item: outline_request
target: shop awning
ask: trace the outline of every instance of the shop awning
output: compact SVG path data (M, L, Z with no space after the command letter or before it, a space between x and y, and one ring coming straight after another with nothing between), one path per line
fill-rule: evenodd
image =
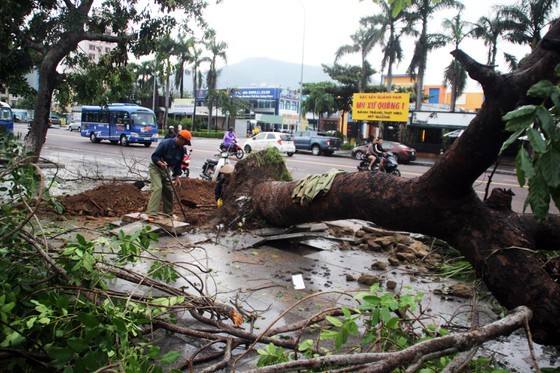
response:
M264 114L255 114L255 119L259 122L273 124L279 124L279 125L283 124L283 116Z

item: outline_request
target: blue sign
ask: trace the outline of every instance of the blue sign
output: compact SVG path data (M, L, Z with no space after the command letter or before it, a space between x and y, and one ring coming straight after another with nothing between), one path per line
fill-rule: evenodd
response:
M279 99L282 88L235 88L233 89L222 90L227 91L235 97L248 100L255 99L272 100ZM205 89L201 89L196 92L196 100L202 100L206 98L207 90Z

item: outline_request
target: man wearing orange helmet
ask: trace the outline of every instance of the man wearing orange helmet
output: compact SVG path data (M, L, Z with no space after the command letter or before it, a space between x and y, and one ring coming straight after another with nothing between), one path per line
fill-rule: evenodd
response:
M191 145L191 133L187 130L180 130L175 138L163 139L158 145L155 151L152 155L149 167L152 193L146 209L146 214L150 217L154 217L158 214L160 207L160 203L163 198L163 213L169 217L173 216L173 187L171 181L180 187L180 182L178 177L181 173L181 163L185 154L185 145ZM169 172L172 172L170 179ZM172 177L174 181L170 180Z

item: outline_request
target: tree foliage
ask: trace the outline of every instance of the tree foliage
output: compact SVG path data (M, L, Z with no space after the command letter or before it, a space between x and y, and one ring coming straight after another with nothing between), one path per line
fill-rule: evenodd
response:
M560 87L547 80L543 80L531 87L527 94L537 100L542 100L540 104L525 105L505 115L503 119L506 123L506 130L513 132L506 142L502 145L502 152L523 134L528 147L523 146L519 149L516 159L516 167L519 184L522 186L529 185L529 192L525 204L525 208L530 207L538 220L543 221L547 218L551 200L560 209L560 174L558 170L560 163L560 130L559 126L560 120ZM555 69L556 74L560 79L560 64Z
M0 84L8 84L19 79L33 68L39 70L39 88L35 110L35 119L26 144L27 151L39 157L45 139L53 92L68 78L66 74L59 73L59 66L64 59L77 50L80 41L95 40L115 43L116 47L110 61L104 61L113 68L126 65L129 51L136 56L148 54L156 50L160 35L166 35L176 24L175 18L168 15L170 11L183 10L186 19L194 20L202 24L201 12L207 3L201 0L182 0L170 2L157 0L147 3L131 0L123 2L106 1L98 2L93 1L37 2L26 0L21 1L7 0L0 9L0 17L8 27L3 28L0 47L0 65L2 69ZM107 77L107 83L112 83L121 88L125 88L122 83L129 84L125 73L121 75L117 82ZM111 96L122 96L122 93L113 92ZM73 62L68 60L69 66Z

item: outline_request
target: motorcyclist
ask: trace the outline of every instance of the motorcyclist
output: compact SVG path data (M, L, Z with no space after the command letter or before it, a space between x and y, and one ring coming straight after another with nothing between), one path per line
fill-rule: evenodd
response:
M379 159L379 171L383 170L384 165L386 158L385 160L386 152L382 146L383 142L383 138L378 138L375 140L377 140L374 146L374 150L376 154Z
M169 126L168 128L168 132L165 136L164 138L166 139L169 138L173 138L177 136L177 133L175 131L174 126Z
M226 133L224 135L222 144L224 148L228 150L231 148L235 149L235 145L238 139L234 131L234 128L230 127Z
M370 161L369 168L370 172L373 168L373 166L378 159L378 154L375 148L377 144L377 138L372 138L370 143L368 146L366 156Z

